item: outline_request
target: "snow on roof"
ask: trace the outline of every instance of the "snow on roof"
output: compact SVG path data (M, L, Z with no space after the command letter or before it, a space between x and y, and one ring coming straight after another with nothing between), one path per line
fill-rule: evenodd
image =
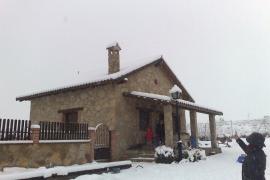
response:
M141 92L137 91L133 91L129 93L132 95L143 97L147 97L153 99L155 99L167 102L171 102L172 100L172 98L168 96L164 95L155 94L151 93ZM223 112L221 112L215 109L208 107L200 105L199 104L184 100L180 99L176 100L181 104L188 105L193 107L197 107L207 110L217 112L218 112L219 114Z
M113 46L115 46L119 43L116 41L115 41L111 43L106 46L106 48L109 48Z
M19 95L16 99L18 100L29 97L30 96L34 96L40 94L46 93L53 92L65 89L74 88L80 86L86 86L95 83L99 82L103 82L117 79L123 77L128 74L138 69L154 62L155 61L162 59L162 55L158 55L158 56L153 57L146 60L139 60L140 63L131 64L128 66L120 69L120 71L112 74L105 74L97 76L95 76L91 78L90 77L88 81L77 82L73 84L70 84L65 86L61 86L57 88L48 89L43 91L38 91L33 93L20 96ZM133 62L137 62L139 61L135 61Z
M182 92L182 91L176 84L170 89L169 93L171 94L177 92L183 93Z
M154 99L157 99L168 102L171 101L171 98L168 96L156 94L143 92L136 91L132 91L131 93L130 91L130 94L138 96L146 97Z
M117 47L121 49L118 43L119 42L114 41L116 42L112 42L111 44L107 45L106 49L112 48L113 47Z

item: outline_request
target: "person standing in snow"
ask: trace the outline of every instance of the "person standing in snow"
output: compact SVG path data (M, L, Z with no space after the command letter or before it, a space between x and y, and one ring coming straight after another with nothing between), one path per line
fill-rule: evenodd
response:
M242 180L265 180L266 159L266 155L262 149L266 145L264 143L265 139L262 134L255 132L254 132L246 138L246 139L249 144L247 146L236 134L236 141L246 154L247 155L242 165Z
M153 137L153 133L152 128L148 127L147 131L145 137L146 135L146 139L147 145L152 145Z
M155 129L156 135L157 145L161 145L164 144L165 131L164 128L164 122L161 120L159 120L157 124Z

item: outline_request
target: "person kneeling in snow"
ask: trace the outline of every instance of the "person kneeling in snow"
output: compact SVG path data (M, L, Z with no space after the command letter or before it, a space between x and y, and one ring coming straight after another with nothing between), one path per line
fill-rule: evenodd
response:
M246 139L249 144L250 145L246 145L236 134L236 141L246 154L247 155L242 165L242 180L265 180L265 176L266 162L266 156L262 148L265 147L264 143L265 139L262 134L254 132L246 138Z

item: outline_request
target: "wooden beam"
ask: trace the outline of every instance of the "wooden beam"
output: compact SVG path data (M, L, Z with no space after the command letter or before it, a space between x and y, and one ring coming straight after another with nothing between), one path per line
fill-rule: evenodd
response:
M83 107L79 107L77 108L72 108L68 109L58 110L58 113L63 113L74 112L83 110Z

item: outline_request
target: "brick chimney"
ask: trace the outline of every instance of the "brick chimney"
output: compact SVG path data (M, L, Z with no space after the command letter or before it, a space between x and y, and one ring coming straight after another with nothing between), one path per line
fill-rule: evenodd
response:
M120 57L119 53L121 49L117 42L116 42L112 44L108 46L107 45L108 55L108 74L110 74L118 72L120 69Z

